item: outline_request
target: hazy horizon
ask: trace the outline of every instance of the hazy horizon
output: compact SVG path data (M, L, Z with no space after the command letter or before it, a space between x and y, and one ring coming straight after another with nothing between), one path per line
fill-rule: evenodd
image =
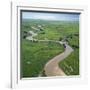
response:
M79 15L81 14L77 13L61 13L63 12L59 13L54 13L40 12L25 12L27 11L24 12L23 10L22 15L22 19L26 19L30 20L28 19L38 20L36 19L41 20L48 20L61 21L79 21Z

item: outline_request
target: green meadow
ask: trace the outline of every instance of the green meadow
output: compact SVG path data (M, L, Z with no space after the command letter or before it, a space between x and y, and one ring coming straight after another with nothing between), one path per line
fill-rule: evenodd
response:
M27 40L24 38L23 37L25 36L25 32L32 31L36 33L38 33L38 35L34 37L34 39L43 40L51 40L60 41L64 39L68 42L68 43L74 50L67 58L59 63L60 68L67 74L65 75L79 75L79 22L75 21L58 21L42 20L35 20L31 19L31 20L24 19L22 20L21 29L21 77L37 77L41 74L43 77L43 70L45 65L49 60L53 58L57 55L63 52L64 52L64 47L61 45L57 43L49 42L35 42ZM39 27L39 26L42 26L41 31Z

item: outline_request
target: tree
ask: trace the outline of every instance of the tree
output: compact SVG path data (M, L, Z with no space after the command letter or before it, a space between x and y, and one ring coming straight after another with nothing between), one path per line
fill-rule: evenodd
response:
M59 41L62 41L64 39L61 37L60 36Z

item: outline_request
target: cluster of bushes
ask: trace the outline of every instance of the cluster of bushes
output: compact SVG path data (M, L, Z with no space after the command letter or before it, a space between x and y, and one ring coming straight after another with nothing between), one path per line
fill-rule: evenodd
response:
M24 39L27 37L28 33L27 31L23 31L22 36L23 36L23 40Z
M72 45L72 47L75 49L80 47L76 45Z

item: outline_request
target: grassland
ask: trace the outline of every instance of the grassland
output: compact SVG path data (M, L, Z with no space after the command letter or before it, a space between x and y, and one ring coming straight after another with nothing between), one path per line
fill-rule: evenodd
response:
M74 51L71 55L61 62L60 63L59 65L67 75L79 75L79 35L78 37L79 31L79 24L78 22L68 21L51 21L35 20L22 20L21 31L22 35L21 36L21 76L24 77L37 77L43 70L44 66L50 59L63 52L64 50L63 46L62 45L50 42L32 42L27 40L23 38L24 32L24 31L28 32L26 31L30 31L34 30L33 31L38 33L39 34L35 37L33 38L41 40L47 39L50 40L60 40L65 38L74 50ZM38 32L34 29L32 29L32 27L36 27L36 29L38 25L42 25L43 26L43 30L42 30Z
M56 44L45 42L46 43L42 42L44 43L40 42L42 43L38 42L37 43L35 42L33 43L27 40L23 40L22 43L22 49L23 47L22 52L22 77L37 77L42 71L44 67L44 66L46 63L48 61L55 56L60 53L63 52L63 47L58 44Z
M79 37L78 36L74 36L74 34L70 40L70 38L68 39L69 43L72 47L74 50L75 51L70 54L72 55L70 55L65 59L59 63L59 65L66 74L67 75L79 75Z

